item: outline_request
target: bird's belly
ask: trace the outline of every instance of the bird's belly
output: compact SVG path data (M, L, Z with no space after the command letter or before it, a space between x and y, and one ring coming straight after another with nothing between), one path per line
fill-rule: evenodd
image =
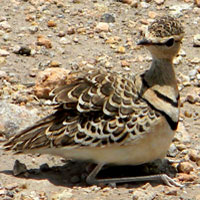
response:
M49 149L49 153L58 155L66 158L70 158L80 160L90 160L96 163L110 163L120 165L136 165L153 161L154 160L162 158L166 155L168 149L171 143L174 133L166 122L161 120L163 122L157 124L151 128L150 132L145 133L144 135L126 145L121 146L116 144L113 144L109 146L101 147L85 147L77 148L63 147L59 149Z

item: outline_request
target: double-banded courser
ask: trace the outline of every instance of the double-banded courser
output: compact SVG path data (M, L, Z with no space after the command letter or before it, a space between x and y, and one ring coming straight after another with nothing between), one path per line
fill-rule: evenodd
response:
M105 179L95 179L96 175L101 169L103 165L109 163L119 165L137 165L153 161L164 157L169 147L177 127L179 116L179 94L177 86L177 82L173 66L173 59L177 54L179 50L184 31L181 24L175 19L169 16L163 16L158 18L149 25L145 38L137 44L144 45L150 52L153 59L149 70L138 76L110 72L100 69L76 72L75 77L71 83L64 85L53 90L54 101L58 104L54 113L39 121L34 125L27 128L9 139L4 145L4 150L12 150L18 153L44 153L57 155L67 158L79 160L89 160L98 164L85 180L90 184L138 181L161 179L168 185L180 185L165 174L143 177L137 177Z

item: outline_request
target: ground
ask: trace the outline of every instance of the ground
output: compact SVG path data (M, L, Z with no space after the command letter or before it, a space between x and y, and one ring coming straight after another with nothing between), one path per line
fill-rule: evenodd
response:
M95 0L86 2L81 0L22 0L0 0L0 7L0 115L1 119L0 126L0 132L1 136L15 133L52 111L48 100L37 97L34 91L38 89L34 87L38 74L45 69L56 67L72 70L87 67L93 68L103 66L108 70L119 71L126 71L132 73L140 73L147 69L152 59L146 49L138 47L136 44L146 26L157 15L169 14L173 15L181 21L185 29L185 35L180 53L175 60L175 66L181 97L181 106L180 121L178 129L168 154L168 159L181 160L181 164L168 164L158 165L152 164L136 167L113 167L104 170L99 176L108 177L139 174L143 175L158 172L165 172L174 177L177 181L186 185L185 188L169 187L160 182L120 184L116 186L88 186L85 182L85 178L90 170L87 163L83 163L71 161L66 161L61 158L45 155L14 155L10 152L0 151L0 199L65 199L78 200L89 199L93 200L130 199L169 199L196 200L200 199L200 135L199 131L200 125L200 87L200 49L198 45L200 18L200 7L192 0L153 0L139 1ZM16 159L25 164L28 170L19 176L13 176L13 167ZM111 19L112 23L99 23L103 19L107 22ZM104 16L105 12L112 16ZM197 41L192 40L196 37Z

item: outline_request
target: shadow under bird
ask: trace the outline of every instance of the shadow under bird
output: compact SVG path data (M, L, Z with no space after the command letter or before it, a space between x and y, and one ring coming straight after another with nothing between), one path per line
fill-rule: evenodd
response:
M36 153L57 155L68 159L83 160L91 161L97 164L86 180L88 184L130 182L139 181L162 180L168 185L182 186L171 178L164 174L148 176L119 178L97 179L96 176L101 169L105 164L128 165L138 165L156 160L164 158L171 143L178 124L179 116L179 95L176 78L173 65L173 60L179 51L184 32L182 26L179 21L170 16L157 17L149 26L145 38L138 43L138 45L143 45L149 50L153 58L150 68L142 74L136 76L129 74L112 72L108 72L102 69L87 70L75 72L74 78L70 83L54 89L52 94L57 105L54 113L40 120L32 126L25 129L7 140L4 144L4 149L13 151L17 153Z

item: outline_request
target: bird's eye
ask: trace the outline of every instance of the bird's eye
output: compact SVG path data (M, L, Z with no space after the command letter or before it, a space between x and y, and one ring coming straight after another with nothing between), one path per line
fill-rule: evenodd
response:
M165 44L165 45L169 47L173 46L174 42L174 39L172 38L168 40Z

